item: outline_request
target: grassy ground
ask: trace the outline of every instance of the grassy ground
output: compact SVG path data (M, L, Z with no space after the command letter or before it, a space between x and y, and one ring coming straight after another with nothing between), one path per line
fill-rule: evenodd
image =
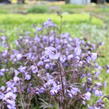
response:
M4 35L8 36L10 40L15 40L18 35L19 37L19 35L29 31L33 33L35 30L36 29L32 26L37 27L37 25L45 21L49 18L53 20L53 21L59 25L60 25L60 17L56 14L28 14L24 15L18 14L0 14L0 35ZM81 30L86 27L83 26L87 25L85 26L89 25L89 29L91 28L91 24L94 28L100 28L104 25L102 20L98 18L91 16L88 14L85 13L81 14L64 14L62 19L64 27L63 25L63 31L69 32L72 34L79 36L81 35L81 31L77 32L76 29L79 29L79 25L81 25ZM67 28L67 31L66 30Z
M59 25L60 25L60 18L56 13L57 11L61 11L63 14L63 32L69 32L71 33L73 37L84 37L88 38L88 40L95 42L93 43L100 42L104 42L103 48L102 46L99 51L102 56L98 61L99 61L101 65L109 64L109 29L108 24L109 26L109 19L108 21L109 16L108 11L109 13L109 9L108 5L104 6L98 6L94 5L86 6L79 6L71 5L57 4L49 3L51 4L43 3L43 5L45 5L50 9L52 6L52 11L43 12L45 13L43 14L28 14L28 10L35 7L36 5L33 4L29 5L30 4L22 5L15 5L17 4L9 5L0 5L0 36L5 35L8 37L9 37L9 41L11 45L13 45L13 41L21 36L23 35L21 34L30 34L32 37L34 34L36 27L49 18L50 18L56 23ZM109 87L109 80L108 82L109 76L109 74L104 73L106 74L101 74L101 81L107 80L107 84ZM103 90L108 94L109 94L109 92L108 88ZM108 107L105 109L109 109Z

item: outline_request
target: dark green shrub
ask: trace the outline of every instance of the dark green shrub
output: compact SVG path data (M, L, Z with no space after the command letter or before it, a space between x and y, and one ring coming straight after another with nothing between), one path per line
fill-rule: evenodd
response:
M47 10L49 10L47 6L39 5L37 6L32 7L27 10L28 13L45 13L49 11Z

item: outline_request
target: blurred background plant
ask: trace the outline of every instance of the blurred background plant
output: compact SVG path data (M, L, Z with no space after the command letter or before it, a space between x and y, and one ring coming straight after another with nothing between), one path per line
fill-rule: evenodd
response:
M35 6L31 8L30 7L27 11L27 13L48 13L49 9L48 6L43 6L45 5L40 6L42 5L38 5L36 6Z

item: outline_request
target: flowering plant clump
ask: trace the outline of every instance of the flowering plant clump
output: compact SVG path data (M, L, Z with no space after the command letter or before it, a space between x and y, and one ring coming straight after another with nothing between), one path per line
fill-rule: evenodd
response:
M1 84L0 91L0 109L31 109L35 108L40 107L44 109L85 109L103 109L104 107L103 97L104 95L101 90L103 86L99 81L99 77L98 76L102 70L102 67L98 65L96 61L97 57L96 50L98 46L92 44L86 40L82 40L78 38L72 38L68 33L64 33L60 34L57 32L58 26L49 20L43 24L41 28L37 28L35 36L33 37L26 36L21 38L16 41L16 48L12 50L7 41L6 37L1 37L0 41L3 47L4 45L6 49L0 53L0 86ZM95 104L90 104L91 96L96 96L98 101L95 101Z

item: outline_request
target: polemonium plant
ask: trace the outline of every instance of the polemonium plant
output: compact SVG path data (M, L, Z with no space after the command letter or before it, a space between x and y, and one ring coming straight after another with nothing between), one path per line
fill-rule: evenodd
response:
M4 51L0 52L0 86L1 84L0 91L0 108L3 109L7 108L8 109L31 109L39 107L46 109L52 109L56 108L63 109L100 109L104 109L105 106L103 100L104 95L101 90L103 86L99 81L99 75L102 71L102 67L98 65L96 61L98 57L96 50L98 46L87 41L86 39L72 38L69 33L64 33L60 34L56 31L59 29L56 24L54 24L50 19L39 28L36 28L36 33L34 37L26 36L21 38L16 41L16 48L12 50L7 42L6 37L1 37L1 44L7 48ZM95 101L95 104L91 104L90 100L91 100L93 96L97 97L97 101Z

